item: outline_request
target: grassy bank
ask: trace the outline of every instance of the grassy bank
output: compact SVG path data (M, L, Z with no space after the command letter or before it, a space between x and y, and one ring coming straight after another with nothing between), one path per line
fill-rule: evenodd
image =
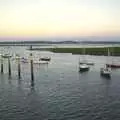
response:
M83 54L83 48L46 48L46 50L57 53L66 53L79 54ZM103 47L105 48L86 48L85 50L85 54L90 55L107 55L108 53L108 47ZM114 56L120 56L120 47L113 47L115 48L109 47L110 54Z

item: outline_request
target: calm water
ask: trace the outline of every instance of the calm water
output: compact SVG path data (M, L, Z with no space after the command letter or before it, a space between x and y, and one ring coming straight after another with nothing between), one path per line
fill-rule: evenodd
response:
M55 53L34 51L33 53L35 57L40 56L50 56L52 59L49 65L34 65L35 85L34 87L31 87L30 78L30 64L21 64L22 70L22 76L21 80L18 80L17 75L17 65L15 62L11 62L12 66L12 78L8 79L7 65L7 61L4 61L4 75L0 74L0 120L59 120L119 120L120 118L120 70L112 70L112 76L111 80L100 77L99 71L102 66L106 63L107 59L105 56L84 56L91 61L95 62L95 66L91 67L89 72L81 74L78 71L78 60L79 56L78 55ZM1 52L18 53L22 56L28 56L30 51L27 51L25 47L8 47L4 48L0 47ZM113 60L120 61L120 57L117 57Z

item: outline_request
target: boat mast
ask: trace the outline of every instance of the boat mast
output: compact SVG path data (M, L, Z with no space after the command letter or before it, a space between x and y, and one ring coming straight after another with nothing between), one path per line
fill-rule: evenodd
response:
M84 63L85 62L85 58L86 50L84 46L83 48L83 52L82 53Z
M114 59L113 61L114 53L114 48L112 44L112 64L114 64Z
M105 62L109 63L110 52L110 48L108 46L107 55L107 61Z

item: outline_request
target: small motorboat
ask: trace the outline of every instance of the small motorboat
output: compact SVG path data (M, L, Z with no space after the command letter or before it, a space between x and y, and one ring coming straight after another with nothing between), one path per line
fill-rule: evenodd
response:
M16 54L17 55L13 55L12 60L13 61L20 59L22 58L20 56Z
M45 61L50 61L52 59L49 57L42 57L38 60Z
M33 63L36 64L48 64L48 61L35 60L33 58ZM29 63L29 59L22 57L20 61L23 63Z
M86 64L80 64L79 69L80 73L81 72L89 71L90 67Z
M48 61L35 60L32 62L35 64L48 64Z
M28 63L30 61L26 58L23 57L19 60L23 63Z
M111 69L107 67L103 68L100 69L100 74L103 76L107 77L111 77Z
M0 55L4 58L9 58L13 56L9 54L2 54L4 55Z

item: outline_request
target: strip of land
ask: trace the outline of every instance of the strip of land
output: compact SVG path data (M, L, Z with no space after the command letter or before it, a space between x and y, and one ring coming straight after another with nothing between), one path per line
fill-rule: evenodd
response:
M85 48L85 52L83 54L83 48L34 48L31 50L44 50L53 52L58 53L66 53L79 54L94 55L106 55L104 56L108 55L108 49L111 56L120 56L120 47L95 47L97 48L93 47L95 48Z

